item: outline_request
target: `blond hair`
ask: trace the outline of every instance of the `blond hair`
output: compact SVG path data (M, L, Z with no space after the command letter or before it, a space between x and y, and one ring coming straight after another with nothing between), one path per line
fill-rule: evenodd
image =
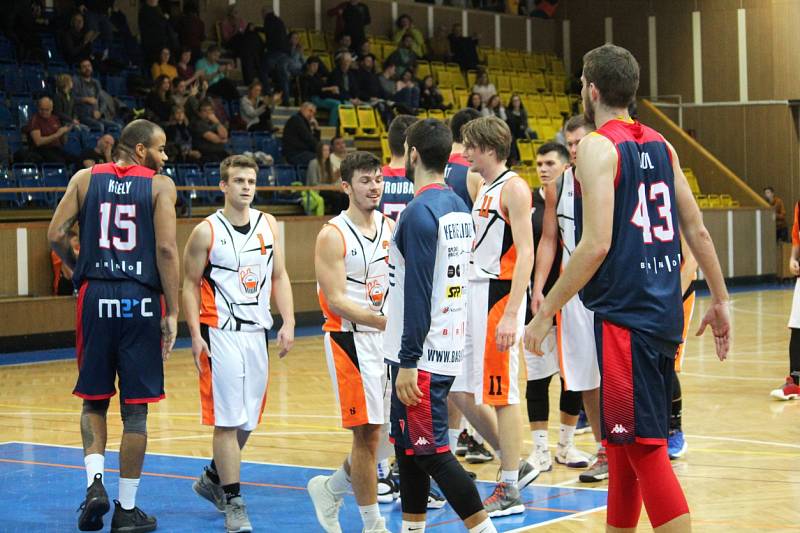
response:
M488 116L475 119L465 124L462 129L463 144L468 147L477 147L484 151L490 149L494 149L498 161L503 161L508 159L510 152L512 137L510 130L506 122L495 116Z

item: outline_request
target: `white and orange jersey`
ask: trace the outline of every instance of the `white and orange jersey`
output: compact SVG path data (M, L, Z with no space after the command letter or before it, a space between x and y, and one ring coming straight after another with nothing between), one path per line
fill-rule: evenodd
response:
M328 224L336 229L341 234L346 278L346 297L357 304L376 312L382 312L389 286L388 279L388 251L391 235L388 219L377 210L372 214L376 231L374 238L365 237L344 212L330 220ZM332 311L320 287L318 286L318 297L325 320L322 330L327 332L346 331L373 332L379 330L350 322Z
M476 197L472 210L472 215L475 226L475 239L472 255L470 273L470 280L488 279L511 280L516 262L517 252L513 240L510 222L502 211L501 204L502 195L504 186L511 180L520 176L510 170L506 170L493 182L489 184L483 183Z
M229 222L220 210L206 218L204 222L210 225L212 236L207 262L201 281L201 307L200 322L209 326L225 330L254 331L271 328L273 322L270 312L270 301L274 251L274 236L265 214L251 208L249 229L243 233Z
M568 262L577 245L575 210L576 189L575 182L574 169L571 167L565 171L563 175L561 192L558 199L556 210L562 248L561 271L565 269Z

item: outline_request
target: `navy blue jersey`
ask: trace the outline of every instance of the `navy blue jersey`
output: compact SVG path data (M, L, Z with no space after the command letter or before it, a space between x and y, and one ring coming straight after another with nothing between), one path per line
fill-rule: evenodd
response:
M379 211L388 217L396 220L409 202L414 199L414 187L412 182L405 177L405 168L391 168L386 164L382 169L384 183L383 192L379 206Z
M156 243L153 216L152 182L153 170L140 166L120 167L113 163L95 165L79 217L81 251L74 272L73 282L76 288L85 280L135 281L160 292L161 288L160 278L156 265Z
M445 169L445 182L464 202L471 209L473 205L473 201L470 197L467 185L467 176L470 166L469 162L460 154L454 152L450 157Z
M619 159L616 177L612 242L607 256L597 272L582 291L581 296L586 307L594 311L598 318L672 342L680 343L682 339L683 319L680 282L681 250L671 153L662 136L655 131L635 121L611 120L594 133L608 138L615 146ZM582 217L581 202L576 199L577 239L582 231Z

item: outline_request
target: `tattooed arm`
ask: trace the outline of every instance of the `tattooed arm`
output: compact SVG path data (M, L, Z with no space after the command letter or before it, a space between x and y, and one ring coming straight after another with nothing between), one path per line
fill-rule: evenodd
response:
M67 266L73 270L75 266L75 258L71 251L71 247L69 242L68 233L79 216L81 200L84 195L91 177L91 170L83 169L76 173L69 182L65 195L58 204L48 229L48 237L51 247Z

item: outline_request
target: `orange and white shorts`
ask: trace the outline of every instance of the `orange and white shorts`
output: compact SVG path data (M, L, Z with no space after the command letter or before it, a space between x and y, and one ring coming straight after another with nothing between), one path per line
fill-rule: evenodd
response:
M557 352L562 376L564 380L566 390L575 391L587 391L597 389L600 385L600 376L597 353L594 324L594 313L583 305L580 297L576 294L568 301L556 315L557 330L556 337Z
M201 325L201 333L211 352L211 356L203 352L200 361L200 395L203 424L252 431L260 422L266 402L269 372L266 330L252 331L230 331Z
M675 358L675 371L680 373L683 360L683 356L688 336L688 331L693 313L695 302L695 291L693 290L684 296L683 302L684 320L683 332L682 336L683 342L678 347Z
M385 405L385 397L387 390L387 375L382 346L382 334L378 332L325 332L324 343L328 367L335 395L341 410L342 427L351 428L367 424L381 425L387 422L389 413Z

